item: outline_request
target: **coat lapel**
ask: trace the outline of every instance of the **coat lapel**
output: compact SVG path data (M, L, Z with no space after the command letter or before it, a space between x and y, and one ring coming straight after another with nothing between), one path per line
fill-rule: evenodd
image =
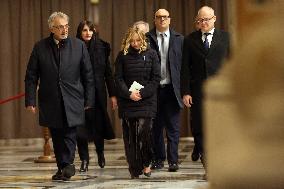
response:
M194 39L195 44L200 50L206 54L212 53L220 40L220 33L219 31L215 29L211 43L210 47L208 51L205 49L204 44L202 40L202 35L201 31L196 32L196 34L193 39Z
M197 47L205 54L206 54L209 52L205 49L204 44L202 40L202 34L200 30L196 32L196 34L193 39L194 39L194 42Z
M209 51L210 52L214 51L214 50L216 46L220 40L220 35L219 31L215 29L211 43Z
M61 49L60 47L61 59L59 67L61 67L58 69L62 70L60 69L67 69L70 65L71 67L70 63L73 61L69 60L71 56L69 56L70 54L70 49L73 49L69 47L70 45L70 39L68 36L63 42Z
M174 30L173 32L170 28L170 35L169 44L169 48L168 52L170 52L170 48L174 47L173 46L174 41L175 39L175 35Z
M154 43L153 46L155 46L155 49L159 49L158 44L157 37L155 32L157 31L153 29L153 31L152 29L149 33L149 36L153 39Z
M49 45L48 52L50 57L52 57L52 63L57 72L59 71L59 68L56 62L56 60L55 56L56 56L53 48L56 48L54 47L55 45L52 37L50 37L48 41L49 41Z

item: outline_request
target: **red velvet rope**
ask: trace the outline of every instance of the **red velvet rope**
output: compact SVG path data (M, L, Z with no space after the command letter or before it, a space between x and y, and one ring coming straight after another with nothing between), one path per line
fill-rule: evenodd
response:
M0 100L0 104L3 104L10 101L18 99L26 95L24 94L26 93L21 93L15 96L13 96L3 100Z

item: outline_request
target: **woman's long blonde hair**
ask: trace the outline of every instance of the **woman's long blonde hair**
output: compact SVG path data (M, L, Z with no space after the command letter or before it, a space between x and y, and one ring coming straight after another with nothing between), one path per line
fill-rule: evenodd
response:
M125 35L125 38L122 40L121 51L123 51L124 56L125 55L128 53L128 49L129 49L132 36L136 33L136 35L137 33L142 42L142 44L139 50L139 53L143 52L141 51L146 51L147 47L147 42L145 34L140 30L136 27L130 27Z

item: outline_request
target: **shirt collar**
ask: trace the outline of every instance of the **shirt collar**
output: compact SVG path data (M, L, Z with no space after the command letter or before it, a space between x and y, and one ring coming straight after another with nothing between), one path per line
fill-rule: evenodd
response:
M59 41L57 39L53 38L54 41L57 46L59 43Z
M215 28L213 28L208 32L202 32L202 35L204 35L204 33L210 33L210 35L213 35L214 33Z
M159 35L163 33L167 36L166 37L170 36L170 32L169 27L165 32L161 32L157 30L156 31L156 35L159 36L161 36Z

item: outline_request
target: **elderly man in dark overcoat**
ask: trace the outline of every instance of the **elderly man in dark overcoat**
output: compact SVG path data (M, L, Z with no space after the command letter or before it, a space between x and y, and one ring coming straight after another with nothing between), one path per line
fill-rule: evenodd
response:
M73 163L75 157L76 143L76 127L84 125L85 116L84 109L88 109L94 105L94 81L92 68L86 46L81 40L68 37L69 17L65 14L61 12L53 12L48 20L49 29L51 33L49 37L43 39L36 43L31 54L27 67L25 79L25 90L26 94L25 101L25 107L34 113L36 112L36 92L38 87L38 98L39 124L49 128L51 134L58 170L56 174L52 176L52 180L68 180L75 175L75 167Z
M227 32L215 28L216 17L213 8L206 6L204 6L199 9L196 19L199 30L192 33L185 37L183 51L183 59L181 75L181 94L183 98L184 105L191 108L191 120L192 134L194 138L195 146L192 155L192 160L196 161L200 159L204 166L206 165L205 156L203 130L203 100L204 96L203 91L203 86L206 80L214 76L221 69L224 59L229 56L229 49L230 45L229 36Z

